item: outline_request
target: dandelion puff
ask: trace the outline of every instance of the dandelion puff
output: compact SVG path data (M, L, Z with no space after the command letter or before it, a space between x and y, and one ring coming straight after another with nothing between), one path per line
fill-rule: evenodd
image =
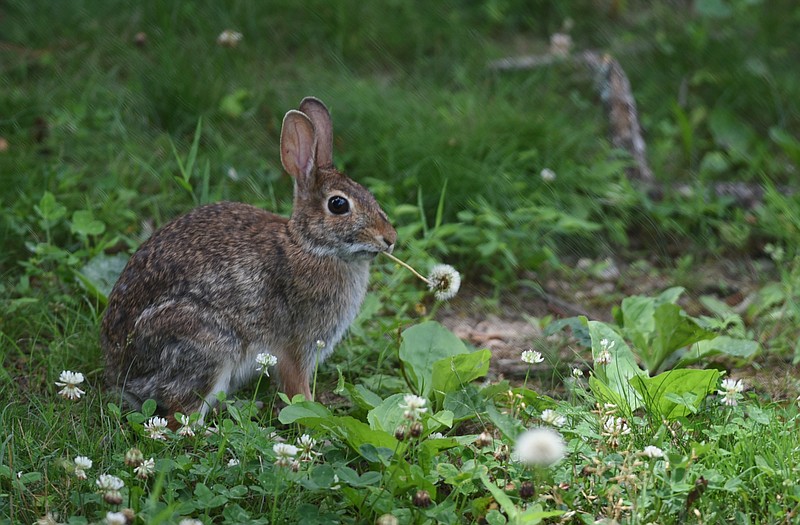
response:
M107 512L105 520L107 525L127 525L127 519L126 515L122 512Z
M273 450L276 455L276 460L275 465L282 467L290 467L294 458L298 452L298 448L292 445L284 443L278 443L273 446Z
M427 402L425 398L412 394L405 394L403 402L399 406L400 408L405 410L404 417L409 420L418 420L422 414L424 414L428 410L425 406Z
M457 293L460 287L461 279L459 272L454 267L444 264L437 264L432 268L428 277L428 285L430 290L434 292L436 299L444 301L453 298Z
M546 423L553 426L558 427L562 427L568 422L565 416L559 414L555 411L551 409L545 409L541 414L541 419Z
M168 423L166 419L157 416L153 416L144 424L144 428L151 439L158 440L166 440L166 432Z
M566 454L566 444L561 434L556 430L546 427L538 427L527 430L518 436L511 456L513 460L528 466L551 466L562 460Z
M653 445L649 445L644 448L641 455L651 458L663 458L664 454L663 450Z
M531 364L536 364L540 363L544 361L544 359L541 353L535 350L529 349L530 350L523 351L521 355L521 360L526 363Z
M154 458L151 457L150 459L144 461L138 466L134 470L134 472L138 478L144 480L146 479L155 472L155 465Z
M74 471L77 478L82 480L86 480L87 476L85 471L91 468L93 463L92 460L87 457L83 456L76 456L74 459L75 471Z
M265 376L269 377L269 373L268 368L277 365L277 357L271 354L267 353L258 353L256 357L256 361L257 365L256 370L262 372Z
M57 393L65 399L76 400L86 393L77 386L84 382L84 375L79 372L74 372L65 370L60 373L59 381L55 382L56 386L63 388Z

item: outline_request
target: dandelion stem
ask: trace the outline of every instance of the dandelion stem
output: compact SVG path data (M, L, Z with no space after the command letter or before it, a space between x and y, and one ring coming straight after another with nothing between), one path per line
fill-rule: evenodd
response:
M408 264L389 253L384 251L385 252L378 252L380 253L390 258L390 259L404 267L410 271L416 276L427 284L431 286L431 281L419 273L412 267Z

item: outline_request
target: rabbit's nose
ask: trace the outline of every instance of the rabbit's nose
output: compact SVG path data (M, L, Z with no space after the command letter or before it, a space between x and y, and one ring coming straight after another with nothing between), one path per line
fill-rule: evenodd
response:
M385 246L385 251L391 253L393 249L394 245L393 241L384 236L379 236L379 241L383 242Z

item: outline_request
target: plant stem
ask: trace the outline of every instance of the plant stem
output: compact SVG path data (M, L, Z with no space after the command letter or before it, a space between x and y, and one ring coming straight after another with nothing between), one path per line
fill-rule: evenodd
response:
M428 279L419 273L412 267L403 261L399 259L391 254L387 252L378 252L388 257L395 262L399 264L412 272L416 276L430 286L431 282Z

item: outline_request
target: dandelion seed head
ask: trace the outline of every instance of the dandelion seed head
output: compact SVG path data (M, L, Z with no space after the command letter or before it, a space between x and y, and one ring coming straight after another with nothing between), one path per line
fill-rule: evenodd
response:
M453 298L457 293L460 287L461 281L461 277L458 271L454 267L444 264L438 264L433 266L428 277L429 285L429 289L433 292L436 299L444 301Z
M513 460L528 466L551 466L562 460L566 454L566 444L561 434L556 430L546 427L537 427L524 431L517 439L511 456Z

